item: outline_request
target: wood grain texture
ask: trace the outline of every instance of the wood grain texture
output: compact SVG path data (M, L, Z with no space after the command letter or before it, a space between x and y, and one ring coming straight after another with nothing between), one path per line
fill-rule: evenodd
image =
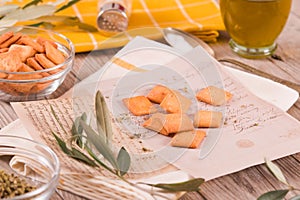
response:
M284 60L282 61L271 58L260 59L254 60L242 58L233 53L228 46L229 37L226 32L220 32L220 36L217 43L209 44L215 52L217 59L226 58L232 58L248 64L256 68L290 81L300 84L300 0L294 0L291 13L287 23L282 33L277 40L278 46L276 54ZM250 200L255 199L260 195L265 192L276 189L282 189L287 187L278 181L270 174L265 165L259 165L251 167L235 173L208 181L203 184L199 193L193 192L185 194L181 199L184 200L222 200L226 199L235 200ZM55 98L61 95L75 84L92 74L101 68L120 48L104 50L89 53L84 53L76 54L75 64L73 69L59 89L48 98ZM300 155L299 153L276 160L275 163L279 165L290 183L300 189ZM0 129L17 118L15 113L8 102L0 102ZM300 121L300 100L298 99L294 106L288 110L288 113ZM73 195L67 192L59 191L63 198L75 200L84 199ZM52 199L57 200L63 199L59 195L54 194ZM292 193L287 196L292 197Z

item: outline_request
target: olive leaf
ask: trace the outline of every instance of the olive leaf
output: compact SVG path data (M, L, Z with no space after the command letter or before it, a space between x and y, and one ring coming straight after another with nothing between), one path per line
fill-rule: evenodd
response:
M0 26L3 27L10 27L14 25L19 21L15 19L1 19L0 22Z
M55 15L44 15L46 16L42 16L35 19L36 20L46 22L63 22L67 20L74 21L75 19L78 20L76 19L78 18L69 16Z
M30 6L36 5L41 2L43 1L41 0L31 0L33 1L29 2L23 6L23 9Z
M278 180L286 185L289 185L284 175L278 166L271 161L267 159L265 159L265 162L268 168L271 172Z
M114 174L117 174L114 172L116 171L112 169L99 159L97 155L95 155L95 153L87 146L85 146L85 149L88 153L94 160L96 162L101 166L103 167Z
M162 189L173 192L187 191L185 192L192 191L198 191L200 190L199 186L205 182L206 181L202 178L196 178L184 182L174 183L169 184L165 183L153 184L146 183L142 183L140 184L145 184L150 186Z
M81 22L78 17L65 16L51 15L45 15L47 16L42 16L38 18L34 19L37 21L53 23L56 22L62 23L68 26L76 26L80 29L85 30L83 31L95 32L98 30L94 26Z
M284 198L289 191L290 190L284 189L286 190L276 190L265 193L260 196L257 200L280 200L284 199Z
M7 4L9 5L4 5L0 6L0 17L1 17L19 8L19 6L14 4Z
M70 154L70 151L67 146L65 142L52 131L52 133L56 140L62 151L68 155Z
M104 132L105 143L106 142L108 145L112 137L112 133L113 134L110 120L109 111L108 109L104 98L100 91L97 91L95 98L95 106L97 123L97 127L103 130ZM99 129L98 131L100 132Z
M129 154L123 146L119 151L117 158L117 162L120 170L120 174L121 176L125 175L128 171L130 167L131 161L130 155Z
M94 167L98 165L92 160L80 151L72 147L72 152L71 150L72 154L70 156L89 165L91 166L95 166Z
M96 116L97 126L98 132L100 132L99 129L101 129L103 130L105 134L103 136L105 140L106 144L108 141L108 139L106 135L107 134L106 131L106 127L105 114L103 110L103 107L101 98L101 94L98 92L97 91L95 98L95 104Z
M70 18L66 18L63 22L65 25L72 26L76 26L81 29L92 32L98 31L97 30L94 26L81 22L79 18L77 17L68 17Z
M14 25L18 22L26 21L31 20L36 20L37 22L33 24L27 24L30 26L36 26L34 27L42 26L47 29L51 29L55 26L52 22L60 22L66 25L71 26L75 26L84 31L92 32L96 32L99 30L92 25L82 22L78 17L64 16L55 16L54 14L71 6L75 4L81 0L74 0L68 1L68 3L62 6L56 10L56 7L60 1L54 2L50 4L43 4L39 5L43 0L32 0L22 7L22 8L17 5L12 4L4 5L0 7L0 27L5 27L3 26L9 27Z
M2 18L2 20L15 19L13 20L24 21L30 20L43 16L48 15L52 15L55 11L55 6L46 4L42 4L44 5L39 5L27 7L24 9L18 9L9 13Z
M80 124L80 120L82 120L86 122L87 118L86 112L85 114L84 112L81 116L76 118L73 123L71 130L72 136L73 136L76 143L80 148L83 148L84 144L83 143L83 137L82 132L83 134L83 129L81 125Z
M97 32L98 30L98 29L91 25L86 23L80 22L77 23L78 28L83 29L81 30L85 30L91 32Z
M69 149L64 141L53 132L52 132L62 151L69 156L79 161L81 161L91 166L97 166L93 160L92 160L84 154L78 150L72 147L73 148Z
M36 27L42 26L47 29L52 29L56 26L51 23L47 22L39 22L34 24L30 24L27 26L31 26Z
M72 0L70 1L66 4L59 8L55 11L56 13L61 11L73 5L74 4L75 4L81 0Z
M59 125L60 127L64 132L66 135L68 133L65 129L61 122L60 122L59 118L54 109L52 105L50 103L50 109L52 114L56 121Z
M295 196L288 200L300 200L300 195L296 195L298 196Z
M88 144L92 144L103 157L115 168L113 169L119 170L119 168L116 160L112 151L106 143L102 135L104 134L103 131L104 130L98 129L103 132L98 134L93 130L93 129L82 120L80 120L80 123L84 130L87 136L87 140Z

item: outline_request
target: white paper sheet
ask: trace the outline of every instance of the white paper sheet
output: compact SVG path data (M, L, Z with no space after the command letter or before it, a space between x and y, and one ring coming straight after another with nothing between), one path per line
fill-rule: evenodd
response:
M263 162L264 158L274 159L299 152L300 132L300 126L299 122L278 108L258 98L246 89L236 78L222 70L216 61L210 57L201 49L196 49L183 56L171 48L162 45L142 38L137 38L131 42L115 56L132 65L143 69L143 72L129 71L112 62L107 63L104 68L76 86L62 98L93 95L99 88L106 98L114 117L120 117L124 111L128 115L127 111L120 101L125 96L129 97L138 94L145 94L149 88L158 82L168 85L172 88L180 91L191 99L197 90L207 85L217 85L233 93L233 99L224 107L212 107L194 100L192 108L188 111L191 116L196 109L214 109L222 111L225 116L225 125L220 129L207 129L208 136L216 131L222 131L221 138L211 153L205 159L199 160L199 149L192 150L176 148L169 145L170 138L155 134L150 137L146 137L149 132L136 124L128 124L131 120L116 125L122 128L127 128L129 132L143 135L143 144L147 145L151 153L143 153L145 159L151 159L152 155L160 156L182 170L195 177L202 177L208 180L246 168ZM34 101L27 103L13 103L15 110L27 129L31 130L31 134L40 134L28 116L32 114L27 108L35 105ZM130 116L133 121L140 123L140 119ZM39 112L43 109L35 111Z

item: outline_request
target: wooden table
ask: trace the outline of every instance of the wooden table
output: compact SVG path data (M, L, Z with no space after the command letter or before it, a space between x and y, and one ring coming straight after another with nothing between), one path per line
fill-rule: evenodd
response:
M233 58L248 64L256 68L290 81L300 84L300 0L294 0L291 13L287 24L284 30L278 39L278 48L276 52L283 60L282 61L270 58L255 60L246 59L239 57L232 52L227 44L229 37L226 32L221 32L218 42L210 45L214 50L217 59L226 58ZM248 168L239 172L224 176L207 182L202 185L200 193L194 192L188 193L181 198L185 200L192 199L210 199L214 200L235 199L245 200L248 199L255 199L263 193L276 189L285 188L284 185L279 183L268 171L265 165L260 165ZM50 98L58 97L75 84L101 68L120 48L116 49L112 49L99 51L90 55L88 53L76 54L76 59L74 68L63 84ZM275 161L281 168L292 185L300 188L300 153L298 153ZM9 103L0 101L0 129L16 119L17 117ZM300 120L300 99L288 110L289 114ZM64 199L82 199L65 192L61 192ZM56 193L52 199L60 199ZM84 69L81 62L85 62ZM292 196L292 193L287 196Z

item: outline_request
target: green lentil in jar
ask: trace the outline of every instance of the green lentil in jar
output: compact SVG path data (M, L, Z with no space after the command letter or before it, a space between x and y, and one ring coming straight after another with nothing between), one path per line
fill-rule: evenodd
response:
M4 171L5 170L0 170L0 199L10 198L24 194L33 190L36 189L35 187L30 185L24 180L13 174L9 174Z

